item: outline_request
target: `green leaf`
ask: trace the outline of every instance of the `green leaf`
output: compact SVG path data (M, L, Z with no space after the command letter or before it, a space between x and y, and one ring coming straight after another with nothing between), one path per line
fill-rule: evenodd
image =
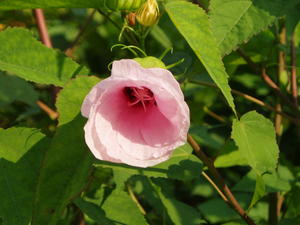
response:
M225 70L217 44L210 27L210 23L208 17L203 9L191 3L182 1L174 1L176 2L167 3L165 7L171 19L176 27L186 40L197 56L205 67L211 77L222 92L231 108L236 113L232 95L231 94L231 90L228 84L228 76Z
M43 8L99 8L103 7L105 0L91 0L87 1L83 0L32 0L28 1L20 0L1 0L0 9L1 10L7 10L22 9Z
M220 198L216 198L203 202L205 203L201 203L198 207L201 212L204 216L210 223L214 224L222 222L235 220L240 218L238 214L231 208ZM247 206L249 201L251 200L251 196L247 194L243 193L244 194L235 194L234 192L234 195L241 206L241 207L245 208L245 206Z
M94 76L79 76L75 78L77 79L72 80L71 82L66 84L65 88L62 90L58 96L56 104L57 108L59 108L60 111L59 124L62 125L72 121L80 112L82 103L85 97L89 92L93 86L100 82L100 79Z
M259 175L257 175L256 179L255 190L250 204L249 208L251 208L264 196L266 192L265 187L265 183L263 177Z
M119 170L132 175L142 175L152 177L159 177L175 179L184 180L189 180L198 177L200 173L202 168L202 164L197 157L192 154L192 149L187 144L183 146L176 149L170 159L153 167L146 168L142 168L134 167L122 164L108 162L99 160L95 165L107 168L112 168L114 171Z
M159 191L157 192L169 216L175 225L196 225L205 223L205 221L201 219L201 213L196 210L192 207L188 205L173 198L167 197L163 192Z
M220 168L236 166L242 166L247 165L246 159L242 157L240 152L237 147L233 141L229 141L228 144L227 142L221 151L221 154L217 156L216 160L214 162L215 167Z
M102 204L102 209L105 211L106 217L118 224L142 225L146 225L148 224L145 219L140 212L138 208L127 193L119 189L115 189L105 201L103 205Z
M238 146L241 154L247 161L249 165L253 168L255 172L261 175L266 172L272 172L276 170L279 153L279 149L276 140L275 131L272 122L267 119L263 116L254 111L252 111L242 116L240 120L234 120L232 130L232 137Z
M158 25L155 25L152 29L150 34L151 34L152 37L158 41L156 42L159 42L164 48L169 49L167 48L172 48L173 45L170 39L163 29Z
M255 2L264 1L264 0L255 1L247 0L210 0L210 9L209 14L213 32L222 55L229 54L233 50L243 43L247 41L254 35L264 30L269 26L272 25L276 18L264 9L255 6ZM274 3L268 1L268 5L273 5Z
M148 57L140 58L134 58L135 61L139 63L142 67L147 68L159 68L166 69L166 67L164 63L159 59L155 57L149 56Z
M17 100L29 104L27 105L35 106L38 99L38 93L34 90L33 86L28 83L24 80L17 77L8 75L0 74L0 107L11 103Z
M60 94L60 102L57 106L59 114L63 118L59 127L54 137L49 150L47 154L42 168L37 200L36 207L36 213L32 225L40 225L38 224L53 225L56 223L67 204L76 196L81 192L87 181L92 168L93 157L85 144L83 127L86 121L80 114L74 117L74 113L80 111L81 104L89 88L98 81L95 77L80 77L71 81ZM67 102L73 102L69 106ZM66 104L62 104L65 100Z
M36 129L24 128L11 128L6 130L0 130L0 193L1 197L0 206L0 217L3 225L26 225L30 223L32 215L33 203L35 198L35 194L37 186L37 180L39 176L39 172L48 143L48 139Z
M268 174L264 174L262 177L266 187L265 190L267 193L274 192L285 192L289 191L291 188L290 182L295 179L294 178L292 174L288 169L289 168L279 165L276 173ZM252 170L242 178L239 183L236 184L233 189L234 191L253 192L255 188L256 184L257 174Z
M0 32L0 43L6 43L1 45L0 46L0 70L7 71L27 80L43 84L53 84L58 86L62 86L72 77L78 74L88 74L88 71L84 67L79 65L72 60L61 53L52 49L48 48L34 38L28 30L20 28L9 28L4 31Z
M77 198L74 202L80 209L83 213L84 213L90 218L96 222L102 225L114 225L114 223L105 216L105 212L100 207L93 203L86 201L81 198Z

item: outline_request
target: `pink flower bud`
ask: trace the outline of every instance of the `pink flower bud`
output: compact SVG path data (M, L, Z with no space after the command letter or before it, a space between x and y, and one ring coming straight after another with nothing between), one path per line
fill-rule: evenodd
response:
M82 115L89 118L84 128L86 142L92 152L98 159L141 167L147 167L155 165L168 159L174 149L182 145L186 142L187 134L189 127L189 109L184 100L183 94L178 83L173 76L168 70L159 68L143 68L134 60L125 59L113 62L111 76L95 85L85 99L81 109Z

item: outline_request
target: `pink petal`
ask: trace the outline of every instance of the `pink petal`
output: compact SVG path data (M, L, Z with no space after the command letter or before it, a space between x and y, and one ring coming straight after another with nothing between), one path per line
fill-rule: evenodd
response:
M97 158L114 162L122 162L133 166L146 167L155 165L168 159L175 148L185 143L189 124L189 110L184 100L183 95L177 82L169 71L157 68L149 69L142 68L138 63L132 60L121 60L113 62L112 76L97 84L86 97L82 106L82 114L89 118L85 128L85 135L87 144L93 153ZM141 107L133 107L128 103L128 99L123 92L125 87L148 88L153 92L156 104L145 108Z

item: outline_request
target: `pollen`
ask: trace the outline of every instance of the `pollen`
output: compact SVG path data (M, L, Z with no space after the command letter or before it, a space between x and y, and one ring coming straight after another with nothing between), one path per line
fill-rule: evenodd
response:
M126 97L128 102L128 106L133 107L143 107L143 108L145 112L147 111L147 107L154 105L156 105L156 103L153 92L149 89L145 87L125 87L123 90L123 92Z

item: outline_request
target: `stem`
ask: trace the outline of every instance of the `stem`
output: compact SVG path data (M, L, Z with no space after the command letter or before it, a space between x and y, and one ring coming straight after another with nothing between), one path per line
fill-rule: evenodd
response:
M228 199L227 198L223 193L214 182L205 172L200 173L205 177L205 178L215 189L219 194L223 200L227 203L228 203Z
M104 12L100 9L97 9L98 12L103 16L110 22L118 29L121 31L122 31L122 27L117 23L113 20L111 19L109 15ZM131 43L137 46L138 46L138 42L134 36L130 33L124 32L124 34L127 40Z
M278 203L278 196L277 194L279 193L274 192L276 193L270 193L269 196L269 204L268 219L269 225L277 225L278 223L277 207Z
M80 29L74 40L71 44L69 48L65 51L65 54L70 57L70 56L74 54L73 53L76 47L79 43L82 36L87 29L88 25L90 24L93 19L94 16L96 12L95 8L90 15L88 17Z
M259 73L260 69L260 68L257 64L253 62L251 58L247 55L246 55L242 49L238 49L237 51L240 55L247 63L252 69L254 71L257 73Z
M292 122L298 125L300 124L300 120L290 116L285 113L284 113L281 111L279 111L273 107L266 103L254 97L236 90L232 89L231 88L231 92L244 98L256 104L264 107L278 114L279 114L288 119ZM188 81L191 83L197 84L214 88L218 88L215 84L208 82L192 80Z
M276 94L287 104L292 108L293 108L299 116L300 112L295 104L292 102L290 100L285 94L281 92L281 90L277 85L266 73L265 67L264 69L263 67L261 74L262 77L266 84L272 88L275 93Z
M56 120L58 118L59 114L53 110L48 106L44 103L42 101L38 100L36 103L47 115L48 113L48 115L52 120Z
M49 48L51 48L53 47L48 31L45 19L44 14L42 9L33 9L33 13L35 17L37 24L40 37L43 44ZM56 97L61 88L54 86L52 92L53 98L53 102L55 102Z
M129 185L127 185L127 187L129 194L132 199L136 204L139 209L143 215L146 215L146 211L145 210L140 203L132 190L131 186Z
M37 24L40 36L43 43L45 45L50 48L52 48L52 43L48 33L47 26L45 20L44 14L42 9L34 9L33 11Z
M208 107L204 106L203 110L210 116L218 121L222 123L226 123L227 121L222 117L209 109Z
M237 201L227 185L226 185L224 180L215 167L212 160L206 156L206 154L202 151L200 147L197 143L192 137L192 136L188 134L188 138L187 138L190 145L191 145L199 159L208 167L208 169L216 181L216 183L218 187L224 194L228 200L228 202L232 207L241 217L248 225L256 225L254 222L247 214Z
M246 55L240 48L237 52L241 55L241 56L253 70L254 71L261 74L261 76L267 85L272 88L275 93L286 103L293 109L297 112L298 115L300 115L300 112L297 105L293 102L291 102L289 98L285 95L272 79L267 75L265 67L261 69L257 64L253 62L251 58Z
M269 225L278 225L278 220L280 212L279 210L278 212L278 200L279 194L280 193L276 192L274 193L270 193L269 196L269 211L268 215ZM278 87L280 85L281 77L286 71L285 54L282 50L279 50L278 55L278 66L277 79L277 83ZM282 116L276 113L274 122L275 126L275 130L278 144L280 143L280 139L282 132ZM283 27L279 35L278 40L279 38L279 43L283 45L286 44L286 31L285 27ZM282 106L279 97L276 97L276 109L280 111L282 110Z
M292 94L294 103L297 107L298 105L298 97L297 82L296 65L296 55L295 38L295 33L293 33L291 41L291 75L291 76Z

